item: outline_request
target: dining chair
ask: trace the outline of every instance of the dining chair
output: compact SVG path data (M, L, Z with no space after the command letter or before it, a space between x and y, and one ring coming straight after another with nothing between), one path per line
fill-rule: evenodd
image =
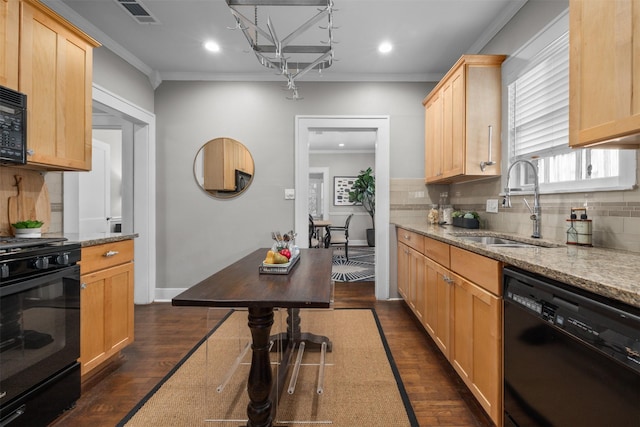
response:
M327 226L326 229L324 243L326 248L333 246L340 246L344 245L345 257L347 261L349 260L348 255L349 229L349 225L352 218L354 214L350 214L347 218L344 226Z
M318 239L317 230L315 226L313 218L311 214L309 214L309 248L319 248L320 246L320 242Z

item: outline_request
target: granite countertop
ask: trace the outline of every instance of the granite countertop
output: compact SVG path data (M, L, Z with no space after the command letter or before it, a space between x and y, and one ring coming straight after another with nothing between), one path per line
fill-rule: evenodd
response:
M138 233L133 233L129 234L125 233L64 233L62 236L68 239L69 242L77 242L81 243L81 247L88 247L103 244L133 239L138 237Z
M615 300L640 308L640 253L593 247L584 247L562 244L552 241L527 237L506 233L493 232L489 230L476 230L445 226L430 225L426 221L422 223L396 223L397 226L452 245L501 261L505 263L594 293ZM464 234L480 234L515 239L526 242L536 242L550 247L495 247L465 240L457 236Z

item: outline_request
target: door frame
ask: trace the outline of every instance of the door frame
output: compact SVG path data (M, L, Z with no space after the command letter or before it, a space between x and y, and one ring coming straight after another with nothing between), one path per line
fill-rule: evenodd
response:
M389 298L389 230L390 208L390 167L389 163L390 149L390 116L301 116L295 116L295 186L294 221L296 233L300 236L306 236L308 231L308 195L309 153L308 142L310 133L319 129L348 131L358 129L375 130L377 137L375 148L376 204L375 229L376 252L375 271L375 295L378 300L385 300ZM301 239L300 243L308 244L305 239Z
M156 182L155 176L156 172L156 132L155 115L135 105L115 94L94 83L92 94L94 106L132 124L133 146L133 195L133 226L131 232L136 235L134 247L135 271L134 304L148 304L154 301L156 290ZM78 206L79 201L77 184L64 183L64 206ZM68 216L65 208L63 229L65 233L78 233L78 218L72 214Z
M309 167L309 174L313 173L318 174L322 174L323 178L323 192L324 190L323 199L323 219L328 221L329 217L329 212L331 196L330 191L329 167Z

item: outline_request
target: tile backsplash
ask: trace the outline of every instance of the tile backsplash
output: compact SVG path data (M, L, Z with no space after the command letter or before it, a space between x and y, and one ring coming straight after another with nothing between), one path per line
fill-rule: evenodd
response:
M49 230L50 233L63 233L63 172L47 172L44 177L49 193L51 208L51 222Z
M512 196L512 209L501 208L500 179L493 179L453 185L425 185L423 179L392 179L390 187L391 210L390 214L391 222L410 222L414 220L424 221L432 203L437 205L440 192L447 191L450 196L449 202L456 209L477 211L481 217L481 228L530 236L533 224L529 218L530 214L522 200L523 196ZM543 238L565 243L569 217L571 208L581 208L587 205L587 213L593 224L593 246L640 252L640 190L637 186L633 190L584 193L573 193L541 195L542 216L541 221L541 232ZM499 213L486 213L486 199L499 199ZM533 196L526 196L531 205Z

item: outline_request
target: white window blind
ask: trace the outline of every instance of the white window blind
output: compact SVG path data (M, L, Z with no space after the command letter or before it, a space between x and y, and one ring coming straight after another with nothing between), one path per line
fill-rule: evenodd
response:
M534 66L524 72L508 87L511 109L509 128L512 134L510 139L512 143L511 160L525 159L569 152L568 143L569 57L568 31L536 55L532 62Z
M508 136L507 152L504 157L508 161L505 167L520 159L531 160L537 167L541 193L578 192L633 189L636 181L636 152L629 150L597 149L570 149L568 143L569 75L568 9L503 63L503 75L508 104L504 121L509 128L504 131ZM510 187L521 188L524 193L532 191L535 178L532 169L519 164L514 167L510 177ZM506 176L501 183L506 186Z

